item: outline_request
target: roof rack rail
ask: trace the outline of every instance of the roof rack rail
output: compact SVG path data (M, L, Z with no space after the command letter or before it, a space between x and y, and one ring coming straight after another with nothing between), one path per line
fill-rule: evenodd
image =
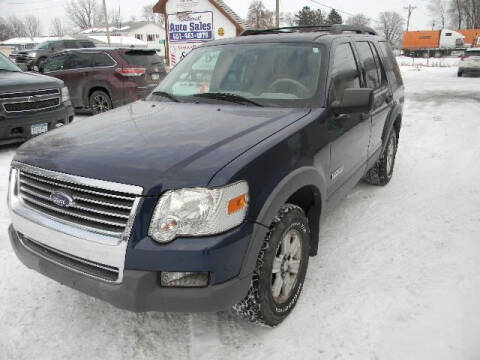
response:
M284 27L265 29L248 29L241 33L241 36L257 35L264 34L274 34L294 32L299 32L318 31L329 32L333 34L339 34L343 32L354 32L358 34L362 34L377 35L377 32L371 28L366 26L346 25L335 24L333 25L321 25L299 26Z

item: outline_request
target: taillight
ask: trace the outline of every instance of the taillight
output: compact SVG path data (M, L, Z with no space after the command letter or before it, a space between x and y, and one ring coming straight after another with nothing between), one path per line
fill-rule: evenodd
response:
M130 77L135 77L144 75L146 72L146 68L138 67L125 67L123 68L119 68L115 69L116 72L123 76Z

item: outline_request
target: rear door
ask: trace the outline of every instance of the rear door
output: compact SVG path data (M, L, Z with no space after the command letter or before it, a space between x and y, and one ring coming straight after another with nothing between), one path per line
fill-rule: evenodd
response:
M329 128L335 139L332 143L331 150L331 156L329 197L341 187L349 182L356 183L363 174L366 169L367 154L369 142L371 124L367 116L361 113L339 114L329 111ZM350 88L361 88L361 83L360 70L351 44L347 41L343 41L335 46L332 51L333 63L331 63L328 103L331 104L335 101L342 101L345 89Z
M91 72L92 54L74 51L76 52L66 52L50 58L45 66L45 74L54 76L64 81L69 90L72 103L76 107L84 107L88 105L84 103L83 92L84 88L88 85L89 79L89 72Z
M371 133L368 151L368 158L375 155L380 151L382 144L382 135L385 124L393 104L393 98L391 89L389 88L387 79L383 64L382 64L377 50L372 42L366 41L359 41L355 43L361 65L363 87L374 89L374 101L370 119L371 123Z

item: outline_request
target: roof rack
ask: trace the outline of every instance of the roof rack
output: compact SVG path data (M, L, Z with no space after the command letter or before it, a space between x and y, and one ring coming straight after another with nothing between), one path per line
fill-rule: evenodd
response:
M257 35L264 34L278 34L282 33L303 32L312 32L316 31L327 32L334 34L339 34L345 32L353 32L358 34L362 34L377 35L376 31L369 27L364 26L348 25L343 25L336 24L332 25L321 25L299 26L283 27L267 29L248 29L242 32L241 36Z

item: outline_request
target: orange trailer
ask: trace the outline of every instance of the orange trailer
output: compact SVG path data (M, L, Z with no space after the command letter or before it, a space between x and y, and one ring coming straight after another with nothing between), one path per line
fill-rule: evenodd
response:
M465 36L465 45L471 47L480 47L480 29L466 29L462 30L458 30L458 32Z
M412 49L434 49L439 48L441 32L440 30L436 31L410 31L405 33L404 36L403 49L409 50Z

